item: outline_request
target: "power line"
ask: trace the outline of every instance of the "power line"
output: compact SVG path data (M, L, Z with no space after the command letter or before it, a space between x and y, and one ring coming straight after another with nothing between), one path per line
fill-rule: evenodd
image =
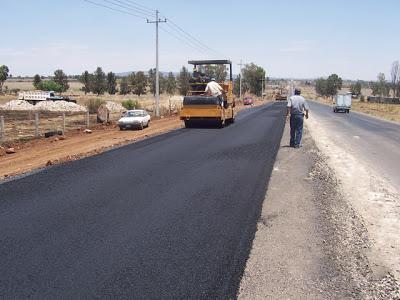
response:
M151 13L149 12L134 6L130 4L126 4L124 1L118 0L112 0L116 2L121 3L122 4L119 4L112 2L109 0L102 0L104 1L117 6L133 11L150 17L154 17L154 13Z
M126 14L139 18L144 19L146 20L147 19L143 16L138 15L122 10L110 7L109 6L98 3L88 0L82 0L84 1L100 7L107 8L107 9L115 11Z
M174 27L185 35L190 39L194 41L204 48L207 49L212 52L219 55L221 54L217 51L211 48L203 43L192 35L187 32L174 22L171 19L167 18L167 19Z
M146 10L151 13L155 13L156 11L156 10L145 6L137 2L130 0L124 0L124 2L128 2L129 3L133 6L135 6L139 7L143 10Z
M160 27L160 31L161 30L170 35L176 39L187 45L189 47L197 51L202 54L205 54L205 52L200 48L190 43L186 40L180 37L164 28Z

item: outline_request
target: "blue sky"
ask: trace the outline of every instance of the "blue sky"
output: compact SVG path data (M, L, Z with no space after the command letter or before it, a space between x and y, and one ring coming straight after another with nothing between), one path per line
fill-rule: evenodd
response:
M400 59L400 0L346 0L324 1L320 0L286 1L255 0L241 1L234 0L204 1L184 0L134 0L147 7L157 9L164 15L213 50L198 50L187 42L181 35L179 39L164 31L160 30L160 70L165 71L177 71L190 59L217 58L229 58L233 60L237 71L240 58L245 63L253 62L265 68L269 77L313 78L336 73L343 78L372 80L382 71L389 79L391 62ZM99 65L106 71L121 72L135 70L147 70L155 66L155 26L147 24L145 20L92 5L82 0L2 0L0 13L3 26L0 48L0 64L6 64L14 75L50 74L59 67L69 74L79 74L86 70L93 71ZM178 35L167 24L159 24L163 29ZM111 7L105 0L91 0ZM120 4L117 0L107 0ZM121 0L126 3L131 0Z

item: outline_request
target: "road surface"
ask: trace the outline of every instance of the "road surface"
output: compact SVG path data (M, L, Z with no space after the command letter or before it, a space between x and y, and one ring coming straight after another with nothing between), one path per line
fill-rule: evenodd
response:
M397 124L354 112L350 112L350 114L340 113L333 113L331 106L326 105L310 101L310 112L327 131L348 151L356 155L357 157L371 166L385 178L396 188L400 191L400 124Z
M254 234L262 203L284 127L284 104L275 103L240 112L235 124L223 129L183 129L123 147L95 156L46 169L38 173L0 184L0 298L111 298L224 298L235 297Z

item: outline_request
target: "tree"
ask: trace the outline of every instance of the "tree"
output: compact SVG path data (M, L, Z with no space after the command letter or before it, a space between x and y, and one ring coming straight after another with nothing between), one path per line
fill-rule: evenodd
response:
M166 80L165 88L166 92L170 95L174 95L176 90L177 84L176 79L173 73L171 72L170 71Z
M321 78L316 80L316 91L318 95L323 96L330 96L332 97L337 94L338 90L340 90L342 86L342 79L336 74L332 74L326 79Z
M121 95L125 95L131 92L130 91L128 84L128 78L126 77L122 77L120 84L119 91Z
M60 84L52 80L47 80L49 81L43 81L38 85L38 89L45 91L51 91L58 92L62 92L63 88Z
M315 85L316 92L318 95L323 96L323 97L328 96L327 91L327 80L322 78L320 78L316 80L316 87Z
M68 90L69 88L68 79L67 75L62 71L64 70L59 69L54 72L54 82L58 83L61 87L61 92L64 92Z
M156 93L156 70L155 68L148 70L148 79L150 90L151 94L152 93L154 97Z
M244 83L251 93L257 95L257 96L261 96L262 90L262 85L264 81L265 77L265 71L262 67L258 66L253 63L246 65L242 72L243 75ZM243 81L242 83L242 88L243 86Z
M217 82L223 82L226 80L227 74L227 69L225 65L204 65L206 66L202 66L199 71L206 74L206 76L210 77L211 78L215 78Z
M384 73L379 73L377 77L378 81L373 83L372 84L371 89L372 87L372 93L374 96L378 96L383 97L383 96L388 97L390 92L390 87L385 78L385 77Z
M91 82L91 90L96 94L99 96L99 95L104 94L104 93L106 89L106 76L101 67L97 67L96 71L93 73Z
M116 77L115 73L111 72L110 71L107 75L107 92L111 95L115 94L117 91L116 87L117 87Z
M41 82L42 84L42 80L40 76L41 75L36 74L34 77L33 82L33 87L34 85L35 89L39 89L40 87Z
M397 97L398 95L397 91L399 90L400 76L400 66L399 61L395 61L392 63L391 74L391 87L393 91L393 97Z
M87 70L82 73L82 74L79 78L79 82L81 82L83 84L82 91L86 92L85 93L85 95L91 91L91 82L92 80L91 75Z
M361 87L362 89L361 83L362 82L358 81L354 84L351 84L350 89L350 90L352 94L352 95L356 95L357 96L361 94Z
M238 75L235 79L233 85L233 92L236 96L240 96L240 75Z
M178 89L180 94L185 96L188 92L190 88L190 86L189 81L191 77L186 67L183 66L177 79L178 83Z
M135 78L135 86L132 92L140 97L141 95L146 93L147 82L147 78L144 72L140 71L136 73Z
M328 96L333 96L337 94L338 90L340 90L342 87L342 80L337 74L333 74L329 76L327 80L327 84L326 89L327 87L327 92Z
M2 88L4 83L7 79L9 74L9 68L7 66L3 65L1 66L0 67L0 95L2 92Z

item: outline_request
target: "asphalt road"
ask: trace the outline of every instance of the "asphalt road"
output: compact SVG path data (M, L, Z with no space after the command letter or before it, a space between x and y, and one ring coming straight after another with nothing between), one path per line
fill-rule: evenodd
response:
M54 166L32 175L0 184L0 298L128 298L224 298L235 297L254 234L268 182L284 127L284 104L277 103L242 111L234 125L221 129L183 129L60 166Z
M400 124L397 124L354 112L348 114L342 113L333 113L331 106L326 105L310 101L310 115L313 114L322 125L334 136L336 141L340 142L346 150L354 154L376 170L390 182L396 188L400 191Z

